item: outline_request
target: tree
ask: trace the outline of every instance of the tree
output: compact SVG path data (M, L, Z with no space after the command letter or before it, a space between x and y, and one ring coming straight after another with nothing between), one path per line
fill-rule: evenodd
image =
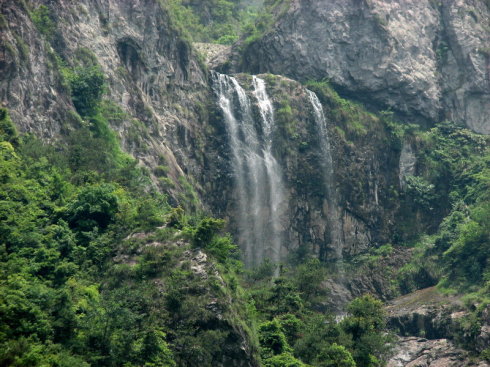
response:
M92 66L88 67L80 67L65 72L70 86L73 103L77 111L82 117L86 117L95 115L103 93L105 80L104 75L98 66Z
M16 128L9 116L8 110L4 108L0 108L0 141L4 141L9 142L15 145L18 143L18 133Z
M353 345L351 351L357 365L361 367L378 367L389 349L390 337L385 332L386 321L382 302L370 295L366 295L353 300L348 306L348 310L349 316L342 321L341 325L345 332L352 335Z
M317 357L317 361L316 366L321 367L356 367L356 364L350 352L343 346L333 343L321 351L321 352Z
M67 215L68 222L72 228L78 231L91 231L96 227L102 230L106 229L108 225L114 222L116 214L119 208L119 203L117 195L115 193L115 186L108 184L103 184L99 185L89 186L82 189L75 201L68 206Z
M291 353L284 353L277 355L267 359L264 362L264 367L306 367L306 365L299 360L294 357Z
M287 342L286 338L278 321L275 318L274 320L262 323L259 327L259 340L262 352L262 355L266 358L284 353L292 351Z

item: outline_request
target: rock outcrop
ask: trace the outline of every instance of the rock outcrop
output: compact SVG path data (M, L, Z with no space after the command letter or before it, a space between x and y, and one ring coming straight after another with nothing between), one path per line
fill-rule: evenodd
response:
M254 73L267 72L286 75L300 81L328 79L344 93L379 109L391 109L399 114L400 118L408 122L420 122L427 125L446 119L465 125L477 132L488 134L490 130L488 115L490 108L490 33L488 29L490 12L487 3L479 0L408 1L368 0L313 0L309 1L293 0L285 14L278 14L279 19L262 37L248 45L241 43L235 49L234 70L247 71Z
M153 233L133 233L124 240L133 246L121 246L113 259L114 264L121 265L135 272L142 269L150 269L153 276L146 280L157 288L152 302L164 309L174 307L169 318L164 320L168 329L167 339L176 351L175 355L178 365L195 366L245 367L259 367L258 347L245 318L243 306L244 301L239 293L232 290L225 277L218 269L225 270L217 266L216 261L200 249L192 247L190 242L182 232L168 227L160 227ZM213 338L213 335L221 335L221 344L210 347L205 356L188 349L197 348L202 339ZM172 293L178 286L178 295L173 297ZM127 279L123 276L120 281L124 284ZM163 238L159 233L168 233ZM186 274L181 279L178 274ZM191 330L190 335L182 335ZM214 342L220 339L215 337Z
M406 337L404 338L398 338L393 356L388 360L387 367L468 367L472 366L477 367L486 367L490 366L487 362L481 361L476 361L470 356L468 352L457 347L450 341L446 339L437 339L431 340L415 337Z
M439 293L435 287L431 287L402 296L390 301L386 309L389 319L388 326L402 336L415 336L430 339L440 339L450 337L457 328L457 322L467 314L459 298L450 296L444 296Z
M482 318L483 324L479 326L480 331L473 334L474 341L470 341L472 336L467 335L467 330L462 329L462 321L469 313L458 296L449 296L439 293L435 287L430 287L397 298L389 302L386 308L388 319L388 326L398 334L393 354L388 363L387 367L443 367L459 367L474 366L485 367L490 366L487 362L481 361L469 352L456 345L456 340L465 341L466 347L471 347L473 354L482 352L488 344L488 321L484 314ZM483 313L489 311L484 309Z

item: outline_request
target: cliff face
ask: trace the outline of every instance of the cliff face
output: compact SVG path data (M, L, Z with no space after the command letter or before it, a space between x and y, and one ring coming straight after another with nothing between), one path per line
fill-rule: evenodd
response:
M429 125L435 122L447 119L463 124L480 133L490 133L490 124L486 113L490 108L489 46L490 42L488 30L489 10L483 1L475 0L422 1L324 0L299 1L293 0L288 10L263 37L245 47L243 55L235 58L235 69L254 73L269 72L286 75L301 81L328 79L348 95L368 103L375 104L377 108L394 110L406 121L419 121Z
M399 208L396 197L399 186L399 162L401 141L392 133L384 118L370 113L360 106L344 100L325 84L313 84L308 87L285 77L268 74L253 76L242 74L230 76L215 73L212 83L218 101L209 125L213 127L212 139L208 139L205 182L209 183L207 200L217 215L228 218L232 229L245 254L244 258L249 266L257 265L265 259L282 262L292 255L310 253L327 262L341 262L388 241L392 235L395 214ZM371 285L364 278L352 293L363 294Z
M118 134L125 150L133 154L139 161L152 168L162 164L168 166L170 178L179 186L178 178L198 167L196 152L203 137L197 136L198 122L204 120L202 115L210 93L205 72L199 63L189 43L181 38L163 4L153 0L131 1L83 1L75 2L58 0L45 2L52 27L39 32L32 20L38 5L29 10L24 2L10 1L2 2L1 6L4 22L3 28L2 57L0 65L0 98L21 131L33 133L46 140L58 139L77 127L78 121L67 89L60 74L60 63L70 66L76 65L85 57L95 58L105 75L107 85L105 99L122 109L125 115L111 126Z
M478 361L469 353L461 348L461 339L467 339L464 344L474 352L481 353L488 343L489 334L488 321L488 308L484 309L481 324L475 327L475 333L470 333L463 326L468 314L468 310L464 308L462 300L455 296L441 295L434 286L403 296L391 301L386 308L388 316L390 329L397 330L400 336L397 341L393 353L387 365L391 367L421 365L426 366L476 366L485 367L489 366L488 361ZM465 336L456 342L458 334Z

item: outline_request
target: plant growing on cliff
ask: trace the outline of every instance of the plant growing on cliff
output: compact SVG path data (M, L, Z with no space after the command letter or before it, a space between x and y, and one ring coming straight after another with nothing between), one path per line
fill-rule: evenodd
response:
M56 24L52 18L50 9L46 5L41 5L37 8L31 12L31 18L33 22L39 31L49 40L52 38L56 29Z
M208 217L201 220L192 234L192 244L196 247L206 249L206 251L214 256L221 262L226 262L234 252L236 254L237 249L229 235L223 236L219 236L219 233L223 230L225 223L223 220Z
M65 76L69 83L73 102L77 111L82 117L86 117L95 115L100 104L101 98L104 91L105 78L104 75L98 66L91 66L89 67L78 67L74 69L65 69Z
M426 181L423 177L413 176L406 176L406 193L410 198L416 205L426 209L431 210L433 206L432 204L437 197L435 191L435 186L429 182Z
M15 145L18 143L18 134L17 130L9 116L8 110L4 108L0 108L0 141L6 141Z

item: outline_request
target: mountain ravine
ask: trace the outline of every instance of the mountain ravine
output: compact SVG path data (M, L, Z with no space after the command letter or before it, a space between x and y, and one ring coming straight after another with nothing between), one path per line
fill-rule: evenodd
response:
M490 101L490 3L482 0L317 0L204 2L206 24L198 24L199 3L174 0L0 0L0 79L1 121L12 121L24 141L31 134L56 152L76 142L78 130L97 132L102 115L121 150L135 159L134 167L144 172L136 196L163 194L162 224L117 237L106 260L127 287L148 283L160 293L153 299L169 313L160 315L174 330L165 331L178 366L342 366L323 362L341 354L358 366L488 366L489 359L488 274L486 218ZM395 336L390 352L373 343L377 361L364 362L354 328L356 300L381 307L368 294L386 302L387 325ZM227 29L243 32L238 40L229 46L192 42L192 28L204 34L209 24L218 24L229 16L235 20ZM99 95L93 112L77 92L94 85L77 85L77 76L100 75ZM294 324L315 314L334 315L319 323L328 346L314 352L312 324ZM453 275L451 257L466 259L473 253L463 246L473 240L481 254L467 273ZM73 202L53 211L53 216L74 231ZM113 181L86 172L72 182L107 188ZM386 336L383 322L373 318L373 333ZM197 342L207 346L210 353L192 352ZM239 14L245 14L256 23L238 24ZM16 137L7 142L13 151L23 144ZM72 236L87 242L89 230ZM468 297L461 291L469 277ZM101 292L110 281L101 276ZM263 347L277 336L275 347ZM238 253L232 251L231 238L238 246ZM106 227L94 230L93 237L105 231ZM152 265L167 274L152 273ZM221 236L224 227L233 237ZM143 258L148 268L137 264Z

